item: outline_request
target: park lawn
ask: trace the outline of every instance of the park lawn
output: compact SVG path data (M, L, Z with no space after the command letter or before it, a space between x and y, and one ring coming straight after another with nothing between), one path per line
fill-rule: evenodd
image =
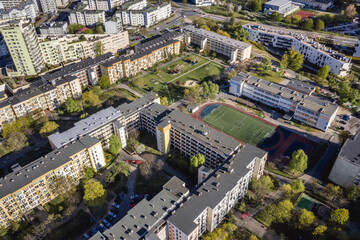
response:
M224 71L224 67L216 63L212 62L211 62L207 64L206 64L195 70L177 79L173 82L174 84L179 81L183 85L186 81L191 80L199 82L210 80L213 76L217 75L221 75Z
M151 81L154 82L168 82L172 80L178 76L180 76L204 63L210 61L206 59L199 56L194 55L190 55L163 67L159 69L155 72L148 74L142 78L147 82ZM198 61L198 63L191 65L192 64L186 62L187 58ZM172 74L171 75L170 70L175 69L179 71L177 74Z
M250 72L250 75L252 75L259 78L272 82L277 83L281 83L284 79L284 78L279 76L279 73L276 72L272 70L264 70L262 71L256 71Z
M267 136L271 135L271 134L275 129L273 126L239 111L228 106L221 105L215 109L203 119L203 121L221 131L243 142L252 144L256 146Z
M214 5L212 6L200 7L200 9L207 13L209 13L219 15L226 16L230 16L229 12L226 9L225 5ZM233 17L239 17L242 15L239 13L234 11L233 13Z

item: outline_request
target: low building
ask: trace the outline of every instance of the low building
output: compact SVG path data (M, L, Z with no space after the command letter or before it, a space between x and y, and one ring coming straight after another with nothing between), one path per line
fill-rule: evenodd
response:
M318 10L325 11L329 8L333 6L334 0L292 0L295 2L303 4L305 8L309 8Z
M184 26L184 31L190 33L190 43L199 46L201 50L207 49L216 53L224 56L230 59L230 62L244 61L250 58L251 54L251 45L216 33L199 28L194 28L196 27L190 25L185 27Z
M312 39L307 38L305 33L289 31L289 30L282 28L274 28L266 25L252 24L247 24L242 27L251 34L247 39L264 44L266 46L287 50L290 48L300 51L304 56L304 61L314 66L314 70L327 65L330 67L330 72L343 77L348 75L352 66L351 62L351 58L345 56L328 47L327 47Z
M110 239L114 236L120 236L129 240L148 239L165 239L167 232L166 220L167 215L181 203L189 194L189 190L185 187L185 183L176 177L174 175L163 187L163 189L150 200L144 199L138 203L135 207L128 211L125 216L111 227L102 233L99 232L92 237L91 240L95 240ZM154 236L154 238L149 238L150 236Z
M222 222L225 216L246 193L251 180L256 174L255 166L256 162L263 161L267 158L267 153L262 150L250 145L245 145L240 151L223 163L211 173L192 191L190 195L167 219L168 235L167 239L174 240L180 239L184 240L199 239L202 234L206 231L211 232Z
M87 166L98 170L106 165L105 159L101 143L95 138L86 136L76 141L72 142L38 159L31 163L20 168L0 179L0 225L7 228L12 222L20 221L23 216L29 213L36 207L40 205L44 205L66 191L78 184L84 175L84 171Z
M304 6L302 3L294 2L291 0L273 0L264 4L264 13L266 13L270 15L274 12L276 12L280 14L284 17L285 17L295 12L301 9L299 8Z
M215 4L215 0L191 0L191 2L197 6L210 6Z
M63 35L67 34L68 30L68 23L64 21L58 21L60 22L55 22L45 23L41 25L38 29L39 29L40 35Z
M187 106L187 110L191 113L192 113L196 112L199 108L199 106L195 104L191 104Z
M101 70L102 74L108 76L110 80L110 85L125 77L129 77L135 75L141 71L151 67L155 64L166 59L171 55L175 55L180 53L180 41L175 40L171 40L163 43L155 46L155 47L126 56L117 57L107 62L101 64Z
M329 180L333 182L342 187L347 188L354 184L358 186L360 182L360 147L359 149L360 143L360 130L355 135L347 139L340 151L332 169L329 176Z
M79 24L87 26L93 26L97 24L98 23L105 23L105 11L95 10L88 10L88 5L80 3L79 2L71 13L70 11L69 20L70 24Z
M17 5L10 8L2 9L0 9L0 19L8 19L21 17L25 17L30 18L33 22L36 17L38 13L36 4L31 0L26 0Z
M316 87L314 84L309 81L301 81L293 79L290 79L286 85L286 87L291 89L305 94L310 96L315 91Z
M71 2L68 0L56 0L56 4L58 8L64 8Z
M267 81L250 75L245 73L241 73L230 80L230 87L229 92L236 96L242 96L261 103L271 107L276 108L285 112L293 114L293 118L310 126L321 130L326 131L335 119L339 107L335 104L329 101L321 100L303 93L291 89L285 86Z

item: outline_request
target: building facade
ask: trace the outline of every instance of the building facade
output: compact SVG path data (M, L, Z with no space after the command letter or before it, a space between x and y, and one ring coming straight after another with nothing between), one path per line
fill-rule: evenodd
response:
M58 8L64 8L71 2L68 0L56 0L56 4Z
M57 1L55 0L38 0L39 4L40 2L42 12L48 14L53 14L57 13L58 9L57 5Z
M23 216L27 214L38 205L44 205L72 187L78 184L80 179L84 177L84 169L88 166L97 170L105 166L105 159L101 144L97 139L86 136L81 139L64 146L40 158L29 164L17 169L0 180L0 225L6 227L10 225L11 221L19 221Z
M191 0L191 2L197 6L210 6L215 4L215 1L213 0Z
M8 49L12 58L15 67L16 68L7 72L8 76L14 76L35 75L41 71L45 66L42 56L34 26L30 19L20 18L21 19L0 20L0 30L5 40Z
M292 114L293 118L310 126L321 130L326 131L335 119L339 107L335 104L328 101L321 100L303 93L291 89L287 87L260 79L245 73L241 73L230 80L230 85L229 92L236 96L242 96L288 113Z
M332 169L329 176L329 180L333 182L342 187L347 188L354 184L358 186L360 182L360 148L359 150L360 142L360 130L355 135L347 139L340 151Z
M33 22L36 17L38 13L37 7L35 3L31 0L27 0L22 2L18 5L14 6L10 8L2 9L0 9L0 19L9 19L21 17L25 17L30 18Z
M264 4L264 13L266 13L270 15L274 12L276 12L280 14L284 17L285 17L295 12L301 9L299 8L304 6L302 3L294 2L291 0L273 0Z
M92 26L97 24L98 23L105 23L105 11L97 10L90 10L88 9L88 5L80 3L74 8L74 11L70 12L69 21L70 24L79 24L87 26Z
M304 56L305 61L315 66L314 68L317 69L326 65L330 66L330 72L342 77L347 76L350 71L352 65L351 62L351 58L346 57L327 47L313 40L308 39L305 35L288 31L285 29L282 30L278 29L274 29L265 25L252 25L243 25L243 28L250 33L249 40L261 43L267 46L288 50L289 48L293 48L295 50L299 50Z
M68 30L68 23L64 21L57 21L59 22L54 22L46 23L42 24L39 28L40 35L63 35L67 34Z
M319 10L324 11L325 11L333 5L334 1L332 0L292 0L295 2L303 4L306 8L310 8Z
M93 10L106 11L110 11L111 9L107 0L81 0L81 3L86 4L88 6L88 10Z
M219 34L189 25L189 26L184 27L184 31L189 32L190 34L190 43L199 46L201 50L207 49L222 55L230 59L230 62L244 61L250 58L251 54L251 45Z

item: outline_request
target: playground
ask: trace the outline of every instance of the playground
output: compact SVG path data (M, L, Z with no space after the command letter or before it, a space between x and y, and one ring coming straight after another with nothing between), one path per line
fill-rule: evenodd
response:
M270 135L274 132L275 126L267 122L260 118L253 116L234 107L230 105L222 104L209 104L204 107L196 112L192 117L196 118L200 117L203 121L211 126L216 129L225 133L242 142L252 144L256 146L265 138Z

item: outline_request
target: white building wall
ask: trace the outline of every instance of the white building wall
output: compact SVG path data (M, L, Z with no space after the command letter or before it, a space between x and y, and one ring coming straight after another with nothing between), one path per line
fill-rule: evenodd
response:
M355 178L360 175L360 166L356 164L352 163L346 159L340 156L336 160L334 165L331 171L329 176L329 180L345 188L349 187L350 186L354 183Z

